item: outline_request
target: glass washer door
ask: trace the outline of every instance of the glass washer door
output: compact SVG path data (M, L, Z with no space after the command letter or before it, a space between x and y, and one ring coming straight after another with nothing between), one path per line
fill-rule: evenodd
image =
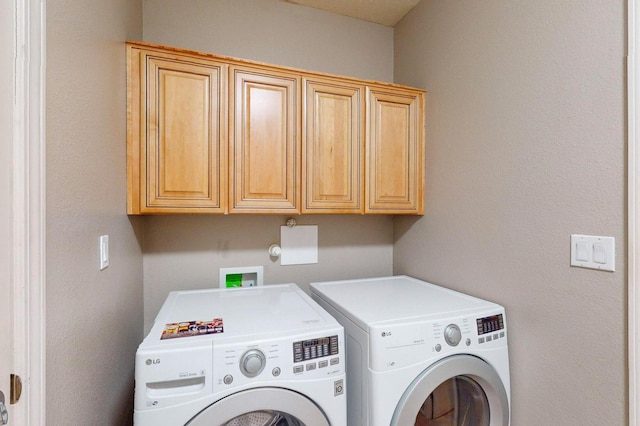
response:
M509 426L509 409L506 391L496 371L488 364L475 356L467 355L459 355L442 359L425 370L408 387L395 410L391 426Z
M327 418L320 408L312 401L299 393L281 388L266 388L251 389L232 394L212 404L196 415L185 425L190 426L330 426Z

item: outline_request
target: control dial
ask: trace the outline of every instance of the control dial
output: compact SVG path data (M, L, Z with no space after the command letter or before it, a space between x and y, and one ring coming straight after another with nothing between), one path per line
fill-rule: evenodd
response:
M266 360L265 356L263 352L257 349L253 349L248 351L243 354L240 360L240 369L242 373L247 377L251 378L255 377L260 374L263 370L265 366Z
M454 324L449 324L445 329L444 333L445 341L451 346L457 346L461 340L461 332L458 326Z

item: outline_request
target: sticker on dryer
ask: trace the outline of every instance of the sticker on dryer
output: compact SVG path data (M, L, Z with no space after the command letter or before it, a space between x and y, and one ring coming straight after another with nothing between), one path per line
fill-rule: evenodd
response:
M223 320L220 318L216 318L211 321L187 321L183 322L166 324L161 336L161 339L168 339L184 337L189 337L201 335L223 333Z

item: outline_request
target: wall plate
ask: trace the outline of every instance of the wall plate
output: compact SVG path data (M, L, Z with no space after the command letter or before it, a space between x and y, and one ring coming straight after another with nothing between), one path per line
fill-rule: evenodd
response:
M102 235L99 239L100 264L100 270L106 269L109 265L109 235Z
M615 237L594 236L574 234L571 237L571 266L607 271L615 271Z

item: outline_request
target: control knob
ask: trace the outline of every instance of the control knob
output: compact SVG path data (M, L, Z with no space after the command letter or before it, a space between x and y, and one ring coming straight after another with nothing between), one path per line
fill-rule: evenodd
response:
M458 326L454 324L449 324L445 329L444 333L445 341L451 346L457 346L461 340L461 332Z
M265 356L263 352L257 349L253 349L248 351L243 354L240 360L240 369L242 373L247 377L251 378L255 377L260 374L263 370L265 366L266 360Z

